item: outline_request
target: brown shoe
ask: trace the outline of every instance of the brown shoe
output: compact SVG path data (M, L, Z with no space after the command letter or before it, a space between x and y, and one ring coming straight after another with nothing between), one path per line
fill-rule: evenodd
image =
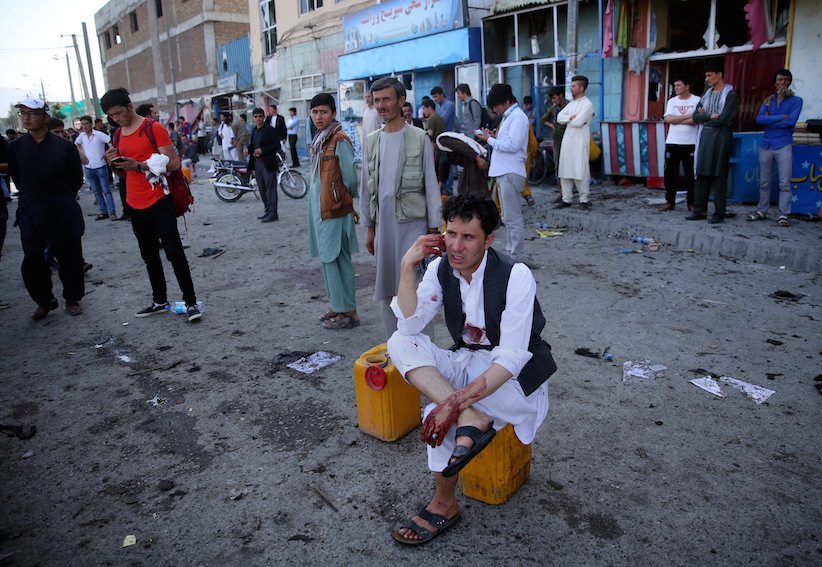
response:
M49 304L43 305L39 305L31 315L31 318L36 321L44 319L50 311L58 308L58 304L56 299L52 299Z
M669 203L665 203L665 204L658 207L658 210L663 212L668 211L674 210L675 206L673 204Z
M76 316L82 314L82 309L79 302L68 302L65 307L67 312L70 316Z

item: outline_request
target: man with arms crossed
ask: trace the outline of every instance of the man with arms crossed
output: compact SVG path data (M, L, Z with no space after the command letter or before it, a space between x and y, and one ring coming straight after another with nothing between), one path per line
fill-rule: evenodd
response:
M690 94L690 81L684 76L675 76L673 83L675 96L667 101L664 117L665 122L670 125L666 139L665 154L665 175L666 203L660 207L660 211L672 211L675 207L678 175L681 163L683 168L686 182L688 210L692 210L694 199L694 154L697 132L697 128L692 117L700 100L698 96Z
M499 215L493 201L470 195L459 195L446 201L442 215L447 224L446 233L420 236L402 259L399 290L391 305L398 319L398 329L387 342L390 356L402 376L430 399L419 436L428 446L428 465L435 477L435 493L430 503L409 521L402 524L391 535L400 543L412 545L425 543L456 523L460 518L459 503L456 497L457 473L494 439L495 431L511 423L519 440L530 445L548 412L547 380L556 369L549 345L539 336L546 322L536 299L536 282L527 266L513 261L491 248ZM422 329L444 308L445 321L455 345L448 351L435 346ZM428 267L418 287L416 275L419 264L430 254L439 255Z

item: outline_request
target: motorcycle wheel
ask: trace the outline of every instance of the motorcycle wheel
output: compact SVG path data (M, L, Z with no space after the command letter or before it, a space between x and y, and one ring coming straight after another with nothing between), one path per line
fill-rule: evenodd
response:
M284 193L288 196L294 199L300 199L306 196L308 189L307 183L300 173L292 170L287 170L281 175L279 180L279 184Z
M243 192L241 179L235 173L226 173L216 178L216 183L223 183L237 186L237 188L226 188L220 187L215 184L214 190L219 199L225 202L234 202L241 198Z

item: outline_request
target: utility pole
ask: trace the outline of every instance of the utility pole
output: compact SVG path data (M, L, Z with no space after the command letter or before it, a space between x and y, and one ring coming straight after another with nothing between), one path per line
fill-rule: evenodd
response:
M566 53L567 57L566 66L566 79L565 84L570 85L570 78L576 74L578 63L578 9L578 0L569 0L567 8L567 46Z
M71 102L72 106L71 111L71 116L72 126L74 125L74 121L76 114L76 110L75 106L76 102L75 97L72 78L71 74L68 53L66 51L65 56L66 61L71 97Z
M160 46L159 33L157 23L158 16L156 2L152 0L146 2L148 9L148 14L149 34L151 41L151 64L153 68L155 84L157 91L157 104L158 108L163 108L167 107L167 99L163 74L162 58L160 52Z
M92 103L92 109L91 116L96 119L98 116L99 101L97 96L96 85L94 74L90 47L86 23L82 21L82 26L86 52L89 75L91 85Z
M169 119L176 119L178 111L178 100L176 86L176 76L174 59L172 55L171 39L168 22L169 18L169 14L164 14L164 20L167 42L167 48L170 67L171 81L173 100L172 114ZM174 4L174 10L176 13L176 4Z
M77 41L76 34L71 34L74 49L78 64L82 87L84 95L84 99L90 103L89 93L84 70ZM88 108L92 105L88 104L90 105L84 109L88 112Z

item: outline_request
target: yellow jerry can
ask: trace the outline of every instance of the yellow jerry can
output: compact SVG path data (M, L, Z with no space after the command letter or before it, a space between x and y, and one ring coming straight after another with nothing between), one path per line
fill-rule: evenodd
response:
M530 473L532 450L531 445L525 445L520 442L515 433L512 425L508 424L498 432L490 444L471 461L459 474L463 494L470 498L492 505L502 504L509 500L526 481Z
M387 351L387 345L383 343L363 353L354 366L354 377L358 419L358 426L365 433L385 441L396 441L417 427L421 420L421 398L418 390L406 383L391 361Z

